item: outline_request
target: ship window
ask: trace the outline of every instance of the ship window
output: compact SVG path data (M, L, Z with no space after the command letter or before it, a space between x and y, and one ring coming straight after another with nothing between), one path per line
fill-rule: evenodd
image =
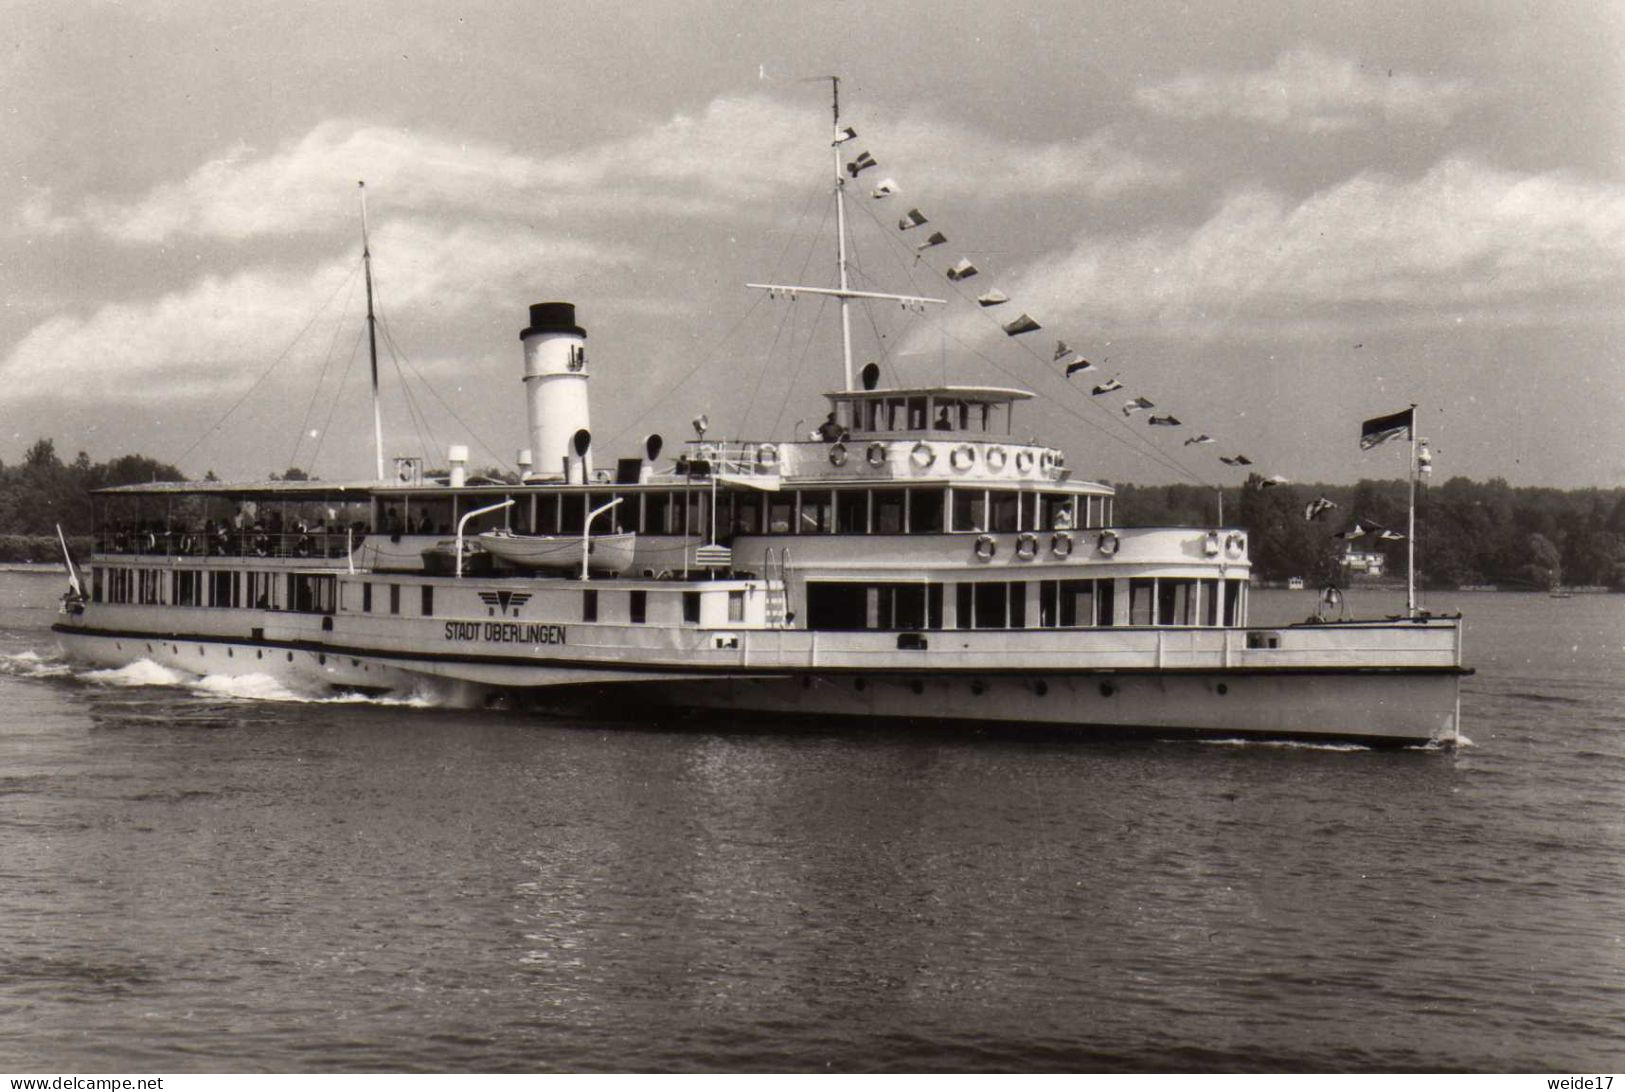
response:
M1200 593L1203 616L1203 624L1207 626L1217 626L1219 622L1219 589L1217 580L1201 580L1200 585Z
M369 581L362 584L362 612L372 612L372 585Z
M1013 532L1019 530L1020 494L1006 491L993 491L990 497L991 502L992 530L996 532Z
M1103 626L1112 626L1116 624L1115 609L1115 600L1116 582L1112 580L1102 580L1097 582L1095 591L1097 624Z
M624 501L619 505L599 514L593 523L592 531L596 534L620 533L623 529L623 522L626 505ZM615 495L608 493L591 494L588 499L588 512L593 511L611 503L615 500Z
M1025 626L1025 582L990 582L960 583L958 601L960 614L958 628L1021 628Z
M1224 626L1238 626L1242 624L1241 615L1242 590L1245 582L1241 580L1230 579L1224 581L1225 588L1224 611Z
M1067 628L1095 625L1095 580L1048 580L1041 583L1039 622L1041 626Z
M760 534L762 523L763 496L759 493L753 491L749 493L735 494L726 494L719 499L719 506L731 500L731 512L726 508L719 508L719 522L734 534Z
M582 622L596 622L598 617L598 593L596 589L585 589L582 593Z
M91 587L92 591L91 598L93 603L99 603L103 601L103 592L104 570L100 567L94 567L91 571Z
M235 585L233 579L236 574L223 570L210 573L211 595L212 604L217 607L234 607L238 605L233 594Z
M425 584L421 586L420 591L421 595L420 612L423 617L432 617L434 613L434 585Z
M644 624L647 619L647 591L643 590L629 591L629 621L634 624Z
M904 431L908 426L906 414L907 400L899 397L886 399L887 423L884 427L889 431Z
M728 601L728 620L732 623L743 622L745 613L745 593L741 591L730 591Z
M1043 494L1040 498L1040 525L1033 529L1058 530L1071 530L1079 526L1076 514L1075 498L1066 494Z
M586 509L586 497L578 492L561 495L561 505L559 534L578 535L583 533Z
M686 491L686 535L710 535L709 515L709 496L704 491Z
M701 599L699 591L684 591L682 595L683 621L690 624L696 624L700 622L701 612Z
M952 499L953 523L951 529L955 531L984 531L986 527L986 494L984 490L955 487L951 489Z
M801 492L799 499L799 513L798 528L800 534L826 533L834 530L833 517L833 494L826 490Z
M644 502L643 525L640 529L645 533L658 535L669 533L669 514L671 510L672 493L666 492L652 492L645 495Z
M927 418L927 400L924 396L910 397L907 402L908 412L908 429L915 431L925 430Z
M769 495L767 503L768 509L768 532L775 534L789 533L794 527L794 494L788 491Z
M400 612L400 585L396 584L392 584L388 586L390 590L389 599L389 613L397 616Z
M1152 625L1154 618L1153 607L1155 587L1155 580L1148 578L1134 578L1129 581L1130 600L1129 625Z
M939 584L867 584L832 582L809 582L807 589L809 628L816 630L916 630L942 627L943 586Z
M901 534L904 529L904 511L906 492L900 489L889 489L873 491L873 532L879 534Z
M908 530L912 533L941 533L944 529L943 521L944 513L944 491L939 488L918 488L909 490L909 501Z
M838 532L844 534L862 534L868 532L868 490L848 490L836 492L836 512Z
M559 516L560 497L556 495L538 495L532 498L535 505L534 533L539 535L558 534L560 525Z

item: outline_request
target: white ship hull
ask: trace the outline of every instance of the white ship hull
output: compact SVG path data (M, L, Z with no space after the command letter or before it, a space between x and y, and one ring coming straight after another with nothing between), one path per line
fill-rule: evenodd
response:
M1081 735L1131 734L1354 741L1375 744L1453 743L1459 735L1459 669L1439 654L1453 644L1453 623L1435 624L1431 642L1410 641L1389 657L1371 652L1384 634L1414 637L1426 631L1421 625L1306 627L1295 633L1326 638L1358 633L1366 653L1353 657L1335 648L1239 651L1248 631L1207 633L1228 665L1204 666L1193 651L1184 666L1170 666L1167 640L1190 631L1141 631L1135 639L1155 638L1162 667L1123 648L1113 656L1065 656L1074 666L1028 669L995 655L968 653L931 662L915 654L865 649L861 640L838 642L823 634L826 649L791 648L725 649L679 663L621 653L564 656L535 647L504 655L485 648L455 656L433 648L363 649L317 638L243 641L220 635L100 634L59 625L59 638L70 657L93 665L122 666L138 658L197 675L264 675L305 694L342 691L415 696L464 707L513 706L561 714L645 714L653 711L861 718L865 721L958 723L1076 730Z

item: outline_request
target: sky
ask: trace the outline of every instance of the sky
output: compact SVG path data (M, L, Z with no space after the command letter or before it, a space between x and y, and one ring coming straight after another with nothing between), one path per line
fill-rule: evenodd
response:
M1359 451L1359 421L1415 405L1437 474L1566 487L1625 485L1625 5L1614 2L1337 3L763 2L85 2L1 0L0 459L15 463L38 437L98 461L133 451L235 481L299 466L329 480L369 477L373 463L357 181L364 179L379 312L386 450L443 465L447 444L470 444L475 465L510 465L526 441L519 336L532 302L570 300L588 331L595 449L602 463L658 431L674 444L704 412L714 437L788 438L820 419L841 375L837 309L816 296L771 300L745 282L834 283L830 75L840 75L845 161L867 150L878 163L846 185L856 287L948 298L921 313L882 303L854 307L855 352L882 365L883 384L970 383L1030 389L1015 430L1066 449L1076 476L1120 482L1238 484L1246 474L1216 457L1246 453L1258 471L1309 483L1404 475L1399 445ZM1053 357L1058 340L1097 366L1067 381ZM1121 413L1127 397L1148 398L1179 427ZM1043 329L1011 338L998 325L1024 312ZM955 285L941 274L962 257L979 273ZM896 221L914 207L931 223L901 232ZM1012 302L982 309L973 298L996 288ZM917 253L933 229L949 242Z

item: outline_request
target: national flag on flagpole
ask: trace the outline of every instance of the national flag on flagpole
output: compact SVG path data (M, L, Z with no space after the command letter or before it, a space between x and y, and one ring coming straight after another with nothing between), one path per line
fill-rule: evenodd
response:
M1409 439L1414 423L1414 415L1415 405L1405 410L1385 416L1365 420L1361 425L1360 446L1362 450L1368 450L1388 440L1403 435Z

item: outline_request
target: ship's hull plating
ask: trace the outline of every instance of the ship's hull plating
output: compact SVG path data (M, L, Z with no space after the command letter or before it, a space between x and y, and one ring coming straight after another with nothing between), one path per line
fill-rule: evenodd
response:
M105 635L69 627L58 626L58 638L71 659L97 666L120 667L139 659L198 675L264 675L302 693L353 692L418 696L465 707L508 706L565 715L718 714L1008 725L1070 730L1086 735L1133 734L1356 741L1373 744L1456 743L1459 731L1459 668L1423 667L1176 670L1057 670L980 673L962 670L805 670L737 675L545 665L506 669L413 660L410 655L365 655L208 637Z

